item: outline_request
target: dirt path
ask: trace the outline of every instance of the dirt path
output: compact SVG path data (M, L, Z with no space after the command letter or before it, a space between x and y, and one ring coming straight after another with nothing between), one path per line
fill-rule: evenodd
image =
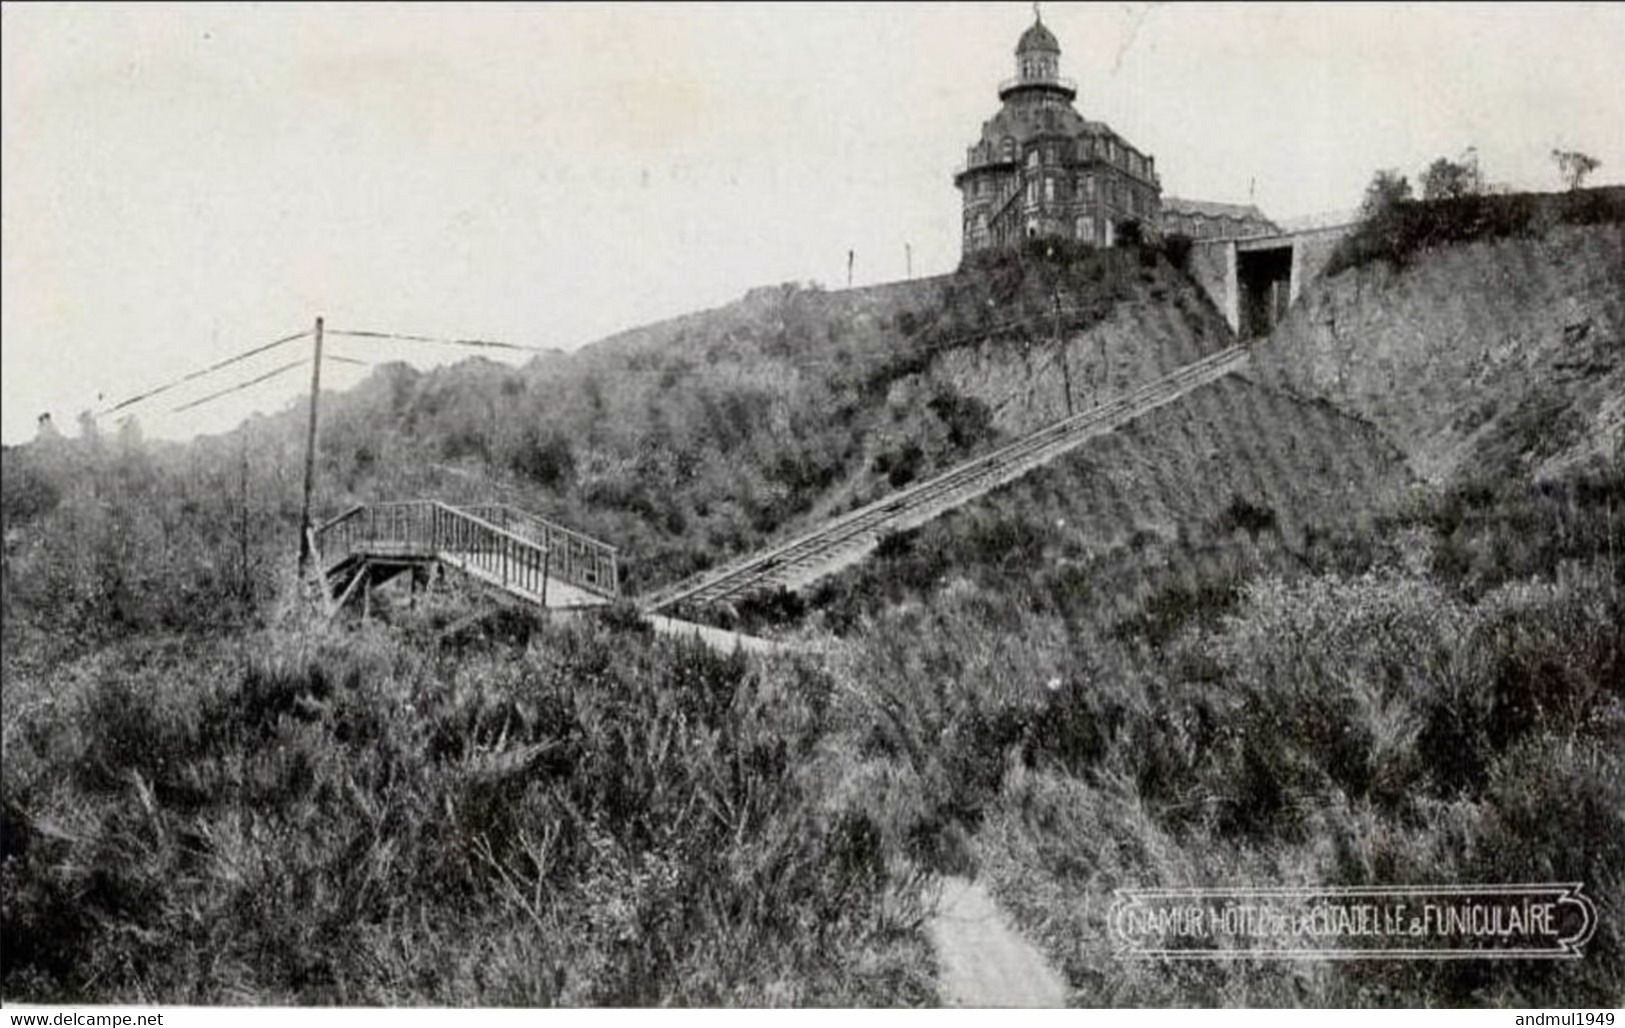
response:
M794 648L788 644L660 615L650 615L647 619L657 632L668 635L696 637L722 652L731 652L736 646L748 652L767 653L786 651Z
M938 910L928 929L941 965L940 995L945 1005L959 1007L1063 1007L1067 997L1066 985L1037 948L1015 930L982 885L964 878L945 878Z

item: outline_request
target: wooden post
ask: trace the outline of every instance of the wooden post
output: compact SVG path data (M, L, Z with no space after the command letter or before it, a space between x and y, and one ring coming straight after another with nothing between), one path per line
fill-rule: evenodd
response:
M1052 293L1054 332L1059 356L1061 360L1065 393L1066 410L1069 417L1073 415L1074 411L1073 395L1070 374L1070 361L1063 339L1060 326L1060 304L1058 291Z
M302 514L300 536L300 569L302 574L307 568L310 559L309 532L312 526L311 507L315 468L315 453L318 424L318 408L323 338L323 318L319 316L315 319L314 338L314 348L304 476Z
M246 439L248 423L245 419L239 430L239 523L238 527L239 541L239 601L246 603L251 599L252 589L249 579L249 527L247 473L248 469ZM301 539L307 538L302 530Z
M542 607L545 609L547 605L547 592L548 588L552 547L549 545L544 547L541 590L540 594Z

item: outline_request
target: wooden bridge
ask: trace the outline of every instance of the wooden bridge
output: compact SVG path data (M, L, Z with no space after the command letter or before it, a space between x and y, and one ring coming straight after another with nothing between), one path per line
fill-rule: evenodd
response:
M358 505L312 529L310 543L321 570L324 591L334 610L399 574L411 572L417 582L437 568L455 570L514 599L542 607L573 608L605 604L619 594L619 565L615 547L531 514L499 504L460 508L435 501L417 501Z

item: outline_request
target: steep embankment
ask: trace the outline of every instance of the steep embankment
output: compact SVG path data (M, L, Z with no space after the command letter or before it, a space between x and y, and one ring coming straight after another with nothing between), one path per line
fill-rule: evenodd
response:
M1401 270L1379 263L1356 268L1314 285L1254 360L1259 379L1332 404L1374 422L1420 476L1440 483L1464 474L1550 476L1570 466L1617 458L1625 425L1625 225L1558 226L1537 238L1510 238L1441 248L1418 255Z
M1079 409L1224 346L1228 333L1192 285L1151 251L1087 251L995 256L943 277L842 292L793 285L756 289L734 304L622 333L570 355L551 355L519 370L478 363L423 375L397 368L335 403L324 440L325 480L342 484L331 504L398 497L406 487L471 502L490 490L622 546L635 592L745 552L979 454L1064 413L1068 380Z

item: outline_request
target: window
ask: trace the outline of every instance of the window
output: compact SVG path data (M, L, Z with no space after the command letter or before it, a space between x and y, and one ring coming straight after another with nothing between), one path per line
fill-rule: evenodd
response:
M1094 176L1090 175L1085 179L1086 187L1086 199L1093 202L1096 198L1096 181Z
M1076 239L1086 242L1093 242L1093 223L1091 218L1081 216L1076 219L1075 230Z
M1005 137L1003 141L1003 146L1004 160L1013 162L1016 158L1016 142L1013 137Z
M1027 156L1027 164L1029 168L1035 168L1039 165L1040 159L1039 149L1036 146L1028 151Z
M1046 202L1051 203L1055 202L1055 179L1051 177L1047 177L1044 181L1044 198Z

